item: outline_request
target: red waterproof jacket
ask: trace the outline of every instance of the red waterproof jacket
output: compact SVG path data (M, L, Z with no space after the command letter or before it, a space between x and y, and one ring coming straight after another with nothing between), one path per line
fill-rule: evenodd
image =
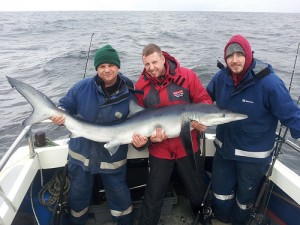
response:
M198 103L203 103L212 104L212 101L206 90L200 81L195 72L189 69L181 67L178 61L174 57L163 51L166 61L165 65L166 71L166 76L161 80L153 78L147 74L145 70L143 71L135 85L135 90L143 90L144 94L136 94L137 100L140 105L146 108L159 108L159 107L177 104ZM171 138L159 143L150 143L149 150L150 155L160 158L167 159L178 159L187 156L182 143L179 137ZM193 129L192 134L194 152L198 152L198 146L197 133Z

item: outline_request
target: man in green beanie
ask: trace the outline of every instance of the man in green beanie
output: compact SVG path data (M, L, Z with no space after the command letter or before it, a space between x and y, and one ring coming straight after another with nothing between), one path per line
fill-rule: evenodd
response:
M126 164L128 145L121 145L115 154L111 155L104 147L105 143L101 143L89 140L82 137L70 138L69 146L68 167L71 184L69 203L70 207L70 223L75 225L84 225L88 217L88 210L92 195L94 174L99 174L104 187L106 196L112 217L116 221L118 225L132 225L132 206L130 194L126 181ZM98 124L109 124L119 122L125 120L129 113L129 106L130 96L134 96L130 91L133 87L133 82L119 72L120 66L120 60L117 51L110 45L105 45L96 51L94 59L94 64L97 75L79 81L69 90L65 97L61 98L58 106L73 116L78 116L86 122ZM51 119L56 124L64 124L64 118L60 116L56 116Z

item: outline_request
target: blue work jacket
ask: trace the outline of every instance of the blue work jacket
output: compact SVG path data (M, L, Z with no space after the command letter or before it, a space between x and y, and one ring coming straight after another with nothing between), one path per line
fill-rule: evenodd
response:
M235 86L231 77L229 69L225 67L216 73L216 74L207 86L207 90L213 101L222 109L227 109L237 113L247 114L248 118L243 120L232 122L217 126L215 143L216 149L225 159L233 159L252 162L269 162L271 159L275 141L276 133L276 129L279 121L285 126L289 127L293 138L300 138L300 112L299 108L292 99L284 83L275 73L271 65L265 63L258 60L254 59L251 66L239 84Z
M129 103L131 95L128 87L134 87L131 81L120 73L118 75L121 80L119 87L114 93L108 96L103 91L100 85L97 84L96 79L97 75L91 78L86 78L76 83L59 102L59 107L61 107L67 112L73 116L78 118L86 122L102 125L107 125L120 122L126 119L129 113ZM121 145L116 153L112 156L104 147L104 143L92 141L82 137L77 137L75 138L71 138L69 144L69 155L68 159L70 163L74 163L82 166L84 170L94 173L111 173L116 172L126 165L128 145Z

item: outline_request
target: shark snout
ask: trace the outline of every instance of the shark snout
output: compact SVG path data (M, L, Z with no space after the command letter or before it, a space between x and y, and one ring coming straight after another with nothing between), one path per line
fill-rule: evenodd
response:
M245 114L236 113L231 113L233 114L230 114L231 119L232 117L232 121L241 120L248 118L249 117Z

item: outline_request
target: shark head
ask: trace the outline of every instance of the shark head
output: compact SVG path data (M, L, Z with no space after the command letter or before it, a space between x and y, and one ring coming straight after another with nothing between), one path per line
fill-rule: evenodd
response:
M199 122L206 126L210 126L228 123L233 121L242 120L248 118L248 116L244 114L236 113L230 111L224 110L220 110L219 112L204 114L206 115L202 115Z
M248 116L244 114L237 113L231 112L233 111L219 109L216 105L208 104L194 104L189 107L189 110L186 110L185 115L187 116L188 120L194 120L206 126L211 126L228 123L234 121L246 119Z

